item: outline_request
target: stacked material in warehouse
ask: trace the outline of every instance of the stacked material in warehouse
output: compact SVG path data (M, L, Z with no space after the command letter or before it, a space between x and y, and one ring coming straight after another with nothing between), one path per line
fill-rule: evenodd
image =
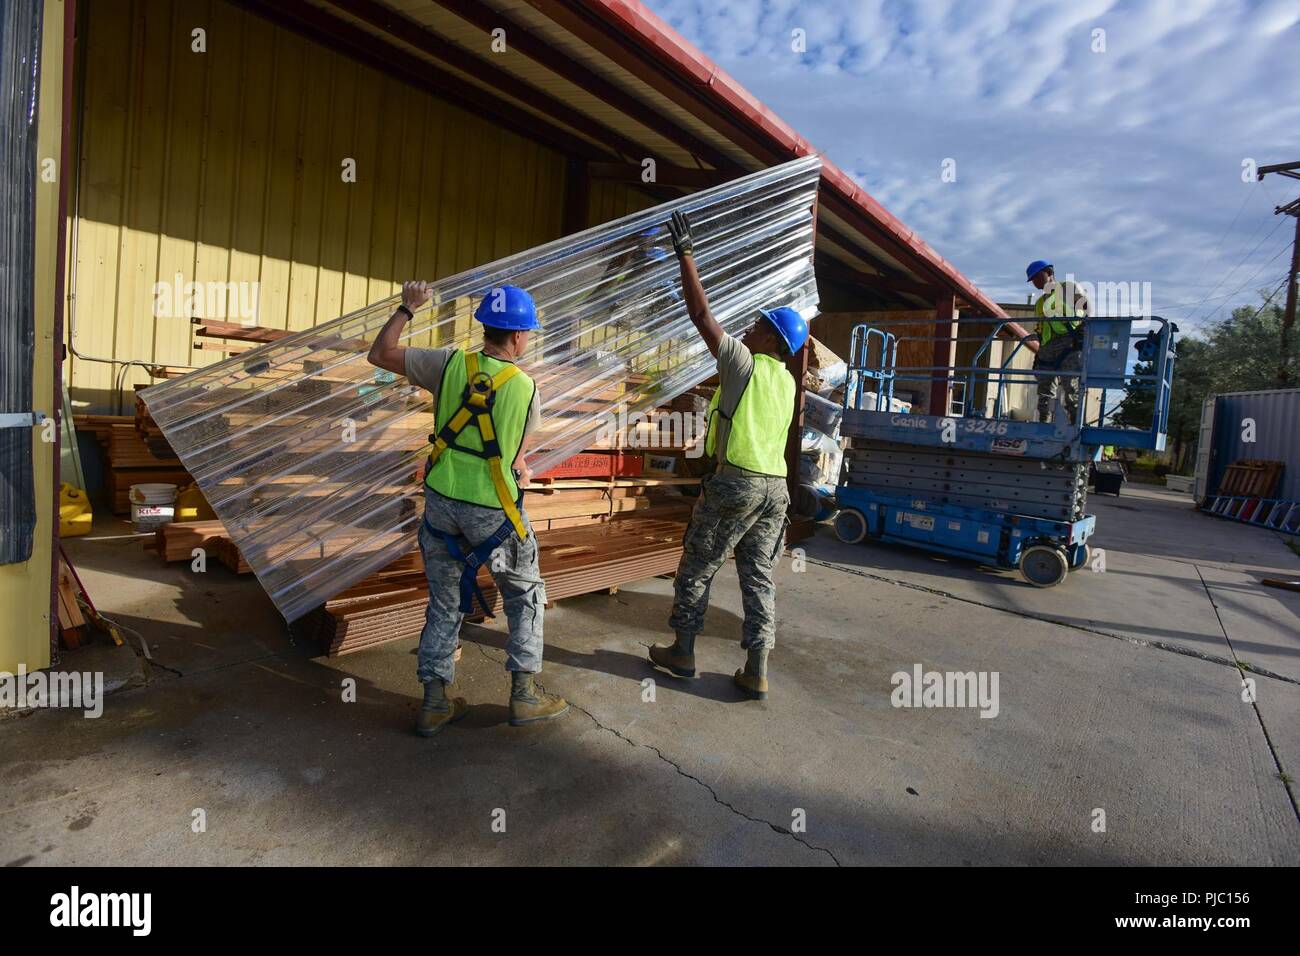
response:
M114 514L125 514L130 512L129 490L132 485L156 483L184 484L190 478L178 459L173 456L160 458L137 430L135 417L129 416L94 415L74 415L75 430L92 433L103 451L105 466L105 486L107 499Z
M144 402L281 612L291 621L411 550L422 512L423 498L415 481L432 427L429 395L399 376L375 370L366 360L368 349L398 302L396 296L322 326L296 333L142 392ZM716 367L686 314L665 222L678 209L691 216L696 236L696 260L716 317L727 331L738 334L751 324L759 307L790 305L811 317L818 302L812 265L814 206L821 163L812 157L787 163L435 283L431 300L407 327L402 344L410 346L474 346L479 338L469 318L480 297L502 284L518 284L534 295L543 326L520 363L539 385L543 423L530 464L540 475L593 443L612 417L648 411L701 383Z
M540 571L546 582L547 599L551 602L675 571L680 555L685 521L632 516L580 527L538 532ZM318 613L314 622L316 633L331 656L350 653L393 640L419 635L423 626L427 602L427 588L418 552L405 556L401 562L333 596ZM502 604L488 569L482 568L477 579L493 614L499 614Z

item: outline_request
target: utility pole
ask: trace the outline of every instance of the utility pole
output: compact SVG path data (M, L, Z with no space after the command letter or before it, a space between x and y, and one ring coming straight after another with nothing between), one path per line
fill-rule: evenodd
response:
M1280 352L1278 378L1278 387L1286 387L1291 384L1291 332L1295 324L1297 304L1297 274L1300 269L1300 197L1286 204L1275 208L1275 215L1290 215L1297 221L1287 288L1286 303L1280 335ZM1300 180L1300 161L1260 167L1257 172L1260 181L1268 172Z

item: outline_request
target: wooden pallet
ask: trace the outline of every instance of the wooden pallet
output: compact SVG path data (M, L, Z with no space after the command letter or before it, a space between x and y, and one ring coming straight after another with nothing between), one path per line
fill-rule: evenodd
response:
M1286 464L1280 461L1258 460L1240 460L1229 465L1220 480L1217 496L1241 496L1267 498L1272 498L1275 490L1282 477Z

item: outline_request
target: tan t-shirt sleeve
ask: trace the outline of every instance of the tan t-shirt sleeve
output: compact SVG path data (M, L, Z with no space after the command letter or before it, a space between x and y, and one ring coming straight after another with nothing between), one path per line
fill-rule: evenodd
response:
M534 394L529 407L528 417L522 436L521 442L526 442L530 436L537 434L541 424L540 406L541 402L540 394L534 385Z
M725 333L719 345L717 360L721 393L719 400L720 406L730 412L734 410L753 371L754 359L752 353L738 338Z
M427 390L436 396L438 391L447 362L453 350L449 348L431 349L408 347L405 352L406 377L413 383Z

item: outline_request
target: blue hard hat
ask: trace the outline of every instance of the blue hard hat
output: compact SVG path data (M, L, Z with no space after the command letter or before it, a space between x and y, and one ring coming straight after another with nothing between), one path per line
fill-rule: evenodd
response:
M474 313L474 318L485 326L516 331L534 330L540 328L535 304L531 296L524 289L511 285L505 285L488 290Z
M1053 268L1053 264L1049 261L1040 259L1032 262L1027 266L1026 271L1027 281L1031 281L1036 274L1044 269Z
M806 342L809 336L808 324L797 310L789 307L780 307L770 310L759 309L760 314L773 325L792 353L798 352Z

